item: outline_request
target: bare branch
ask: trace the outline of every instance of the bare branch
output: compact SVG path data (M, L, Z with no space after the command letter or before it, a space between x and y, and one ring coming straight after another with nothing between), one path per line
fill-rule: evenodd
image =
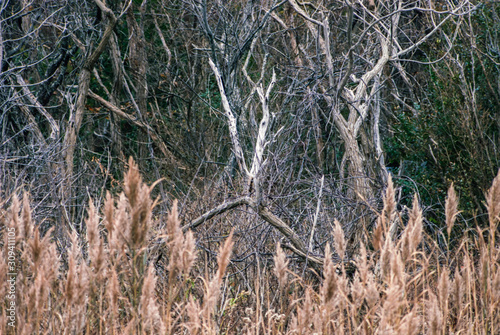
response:
M319 26L322 26L322 22L316 20L312 18L297 4L295 0L289 0L289 2L295 10L298 13L307 20Z
M212 209L208 211L194 220L189 223L182 228L184 232L188 231L190 229L194 229L203 223L209 220L215 216L223 213L231 209L244 205L252 206L253 202L251 198L245 196L229 201L227 201Z
M59 137L59 127L54 119L38 101L36 97L34 96L28 88L26 83L23 78L20 74L16 74L16 76L18 83L22 88L24 96L28 98L32 106L34 106L47 120L50 126L51 130L50 138L54 140Z
M89 96L103 105L117 116L121 118L125 119L140 127L144 131L151 136L151 138L154 142L160 149L164 155L174 161L175 157L171 151L170 151L165 143L155 131L148 125L139 120L138 118L126 113L119 108L93 92L89 89L88 94Z
M231 109L225 90L224 84L219 70L211 58L209 58L209 63L216 78L225 114L228 120L229 131L233 146L233 150L236 157L239 166L241 171L245 172L248 177L250 174L246 165L244 156L239 139L237 128L237 124L236 119L232 110Z
M473 11L477 6L476 6L471 9L464 12L460 13L459 12L465 5L470 3L468 1L464 1L454 10L445 17L440 23L435 26L433 30L428 33L417 42L413 44L409 47L403 50L392 56L392 58L398 58L408 53L417 48L424 43L440 29L448 20L454 16L460 16L465 15Z
M317 262L316 258L307 255L308 253L305 244L289 226L278 217L272 213L264 206L257 205L250 197L245 196L224 203L210 210L183 227L183 231L185 232L190 229L193 229L215 216L242 205L247 205L254 209L259 215L262 218L283 234L292 244L294 248L293 251L298 255L304 258L311 260L315 263L322 264L322 261Z
M162 32L159 26L158 22L156 18L156 15L153 11L153 16L155 27L157 31L159 37L161 41L163 47L167 55L167 61L165 66L168 68L170 67L171 59L172 55L170 50L166 42Z
M254 155L252 162L252 166L250 172L250 177L253 178L258 174L260 169L263 162L263 157L268 128L270 120L270 115L268 103L270 92L275 84L276 82L276 75L274 69L271 81L265 94L261 82L255 87L260 98L263 115L259 125L259 128L256 143Z
M24 115L28 122L28 127L34 134L39 143L43 146L44 146L48 145L37 123L35 118L30 111L30 109L23 103L21 98L18 93L19 92L13 91L13 97L16 102L17 100L17 105L21 111Z
M324 183L324 174L321 179L321 183L319 192L318 197L317 205L312 227L310 237L308 251L311 252L312 250L312 246L314 238L314 234L321 205L321 201Z

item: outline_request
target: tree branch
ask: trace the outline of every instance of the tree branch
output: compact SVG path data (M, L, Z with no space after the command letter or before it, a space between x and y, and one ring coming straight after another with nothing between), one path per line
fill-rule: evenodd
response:
M264 206L259 206L252 198L245 196L226 202L208 211L186 225L182 228L185 233L188 229L193 229L197 227L208 220L229 210L246 204L256 211L259 216L283 234L291 243L293 247L291 250L299 256L313 262L315 264L320 265L324 262L318 258L311 256L309 256L305 245L303 241L299 237L287 224L278 217L272 213Z
M224 84L219 70L212 59L209 57L209 63L216 78L225 114L228 119L228 123L231 140L233 145L234 153L236 157L241 171L245 172L248 177L249 173L239 139L237 128L237 124L236 119L231 108L226 94Z
M145 133L149 134L154 142L160 149L165 156L174 161L175 157L171 151L170 151L165 143L156 132L156 131L147 124L142 122L132 115L126 113L119 108L93 92L90 89L88 92L89 97L97 101L103 105L112 112L118 117L125 119L131 122L141 128Z
M50 126L51 130L50 138L54 140L59 137L59 126L51 115L45 109L38 101L37 99L31 92L28 88L26 83L23 78L20 74L16 74L16 76L18 83L21 87L24 95L30 102L30 104L36 108L47 120Z
M208 211L194 220L188 224L182 227L183 231L185 232L190 229L194 229L203 223L209 220L215 216L242 205L246 205L253 206L253 200L246 196L244 196L222 204Z

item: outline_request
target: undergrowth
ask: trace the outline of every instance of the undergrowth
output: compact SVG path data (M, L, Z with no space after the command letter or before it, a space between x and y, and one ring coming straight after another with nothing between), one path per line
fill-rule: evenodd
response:
M68 232L71 248L62 252L52 231L42 236L31 216L30 199L25 193L21 201L14 195L9 204L3 203L0 215L0 233L3 243L0 253L0 295L1 299L0 334L321 334L498 334L500 330L499 308L500 300L500 249L497 233L500 210L500 175L496 177L485 198L489 216L489 228L453 234L455 220L458 213L458 200L452 185L446 201L446 232L447 250L443 250L424 234L422 212L416 197L407 213L398 212L394 197L394 188L390 180L385 194L383 210L379 213L375 229L361 244L354 258L355 269L348 270L344 262L333 262L332 252L343 256L347 248L340 222L333 224L333 246L325 245L323 269L316 280L304 279L290 267L291 257L277 244L272 271L261 271L247 281L254 283L249 291L239 290L235 297L226 293L238 285L227 271L234 245L232 231L221 246L217 255L217 269L212 271L205 266L192 231L183 232L175 203L165 222L157 222L151 217L155 203L150 196L153 186L144 185L135 163L130 161L130 170L125 174L123 192L115 199L108 193L103 207L99 209L89 202L85 235ZM462 236L459 240L450 241L450 236Z

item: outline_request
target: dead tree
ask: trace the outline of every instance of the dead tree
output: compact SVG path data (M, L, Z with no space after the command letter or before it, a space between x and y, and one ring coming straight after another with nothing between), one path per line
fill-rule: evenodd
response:
M387 178L381 139L380 122L382 105L381 94L387 87L392 78L383 71L389 68L395 69L403 78L407 77L401 62L405 61L404 57L431 39L446 22L459 18L472 9L468 0L457 3L448 3L446 11L438 12L435 8L420 7L420 11L428 13L432 27L424 34L408 40L409 23L401 21L402 13L415 10L414 5L399 1L383 2L374 7L371 1L368 9L364 3L343 2L335 3L336 9L332 10L331 4L322 1L300 4L294 0L290 0L287 5L291 10L272 11L283 3L274 3L255 12L250 3L242 4L236 20L230 16L232 3L228 3L224 9L220 3L195 2L192 7L207 41L206 45L197 46L198 50L206 52L209 64L216 79L232 145L232 151L247 187L245 196L222 204L193 221L189 227L195 227L211 217L241 204L249 205L273 226L276 221L263 214L270 213L262 199L261 183L259 175L266 158L266 142L279 136L279 126L272 132L269 128L269 95L277 78L266 67L266 60L261 61L258 79L248 74L249 61L263 33L263 26L269 27L269 15L289 36L288 52L293 63L293 73L298 73L296 82L307 83L302 91L307 93L307 99L321 99L322 111L312 111L318 161L324 161L323 130L320 119L335 131L342 144L342 157L338 172L339 178L345 181L339 190L357 203L344 227L347 236L350 241L350 254L355 249L356 243L372 220L366 213L376 207L376 201ZM253 94L257 95L261 113L260 122L253 122L254 132L252 150L248 150L241 136L252 123L241 124L248 106L241 102L248 101ZM304 242L298 242L293 230L283 229L282 233L290 239L298 254L308 254ZM356 15L361 24L354 29L353 22ZM246 87L247 96L242 94L242 87ZM262 59L266 59L270 55L264 52ZM239 80L241 73L247 82ZM355 6L360 8L356 13ZM453 43L449 40L450 49Z
M441 33L440 29L445 23L455 19L460 23L460 17L472 9L471 4L466 0L455 3L449 2L445 11L440 12L431 7L422 7L417 9L429 16L431 27L424 35L409 34L409 30L413 28L409 22L402 22L401 18L404 13L415 10L415 4L397 0L379 3L377 8L371 1L368 9L363 2L339 2L335 13L321 1L314 4L300 4L294 0L290 0L289 4L302 19L294 25L304 24L302 42L295 45L297 66L324 69L324 75L310 78L308 82L315 96L325 102L324 113L327 122L331 122L343 144L343 156L339 173L341 179L346 178L346 192L360 204L361 208L375 207L375 200L379 191L374 181L379 181L378 185L384 185L387 179L380 133L381 93L392 79L383 71L391 66L404 78L408 78L401 63L405 61L404 57L430 40L433 35ZM344 228L351 242L357 240L371 221L369 217L363 217L363 209L353 212L353 218ZM276 18L287 30L295 27L287 25L288 19L275 14ZM358 28L354 29L353 20L362 21ZM449 48L453 46L453 41L448 38ZM415 36L413 40L407 37Z

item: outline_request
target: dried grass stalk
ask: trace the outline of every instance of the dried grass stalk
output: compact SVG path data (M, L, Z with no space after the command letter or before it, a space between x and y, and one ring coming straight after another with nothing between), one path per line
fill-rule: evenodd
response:
M139 309L141 318L141 322L143 326L143 330L149 333L154 333L161 334L165 332L165 327L162 318L161 318L155 295L155 290L157 278L156 277L154 268L151 266L149 266L147 271L146 278L144 279L140 301L140 307Z
M458 198L455 191L454 187L452 182L448 191L448 195L446 199L445 205L445 209L446 223L448 236L450 236L451 232L457 216L459 213L457 207L458 209Z
M327 305L331 301L335 294L337 290L338 286L337 280L337 276L334 265L332 261L332 257L329 244L327 244L325 248L324 269L323 268L324 280L321 289L321 294L322 304Z
M336 218L334 221L334 228L333 232L334 244L336 251L342 261L344 259L346 248L346 243L345 239L344 232L340 223Z
M218 268L210 280L203 276L197 281L191 277L196 259L195 237L192 232L182 233L176 202L168 216L166 256L159 267L145 250L152 250L148 236L151 232L151 213L155 204L150 198L152 188L144 184L132 159L129 170L125 175L124 191L117 201L107 192L103 210L104 221L100 221L98 209L89 201L86 235L69 234L71 248L62 255L51 231L41 234L34 221L27 194L23 195L22 204L14 195L9 210L0 209L0 234L4 239L7 228L16 228L15 252L18 274L16 299L19 334L50 333L58 334L105 333L173 333L212 334L244 330L248 333L285 334L301 333L344 334L393 334L498 333L500 298L500 249L491 228L497 228L500 211L500 174L487 194L490 227L489 238L478 227L476 235L466 236L446 259L458 266L450 267L443 260L439 246L434 249L421 247L423 224L422 212L416 196L400 241L391 238L390 230L397 214L392 180L386 191L383 209L372 241L378 252L369 251L362 243L356 259L356 271L350 279L342 265L342 275L337 274L330 247L326 244L322 283L315 285L297 276L295 280L289 282L290 263L280 245L276 246L274 273L278 279L279 286L272 280L266 280L267 267L262 270L258 263L256 274L245 285L254 285L255 291L242 296L241 286L223 286L234 244L232 232L220 248L217 259ZM448 192L445 211L448 236L452 233L458 211L458 200L452 184ZM332 235L335 249L341 258L345 256L346 244L341 224L336 220ZM0 282L6 283L9 270L7 249L4 242L0 255ZM0 333L7 333L5 307L0 313ZM6 296L10 288L0 284L0 296ZM205 290L198 288L198 282L205 283ZM154 239L155 243L166 235Z
M500 219L499 215L500 213L500 168L497 175L494 179L491 187L488 191L486 195L486 202L489 216L490 228L495 227Z
M276 254L274 257L274 262L275 266L273 270L278 280L280 287L284 287L286 284L287 275L288 267L288 261L285 253L282 249L280 243L278 242L276 249Z

